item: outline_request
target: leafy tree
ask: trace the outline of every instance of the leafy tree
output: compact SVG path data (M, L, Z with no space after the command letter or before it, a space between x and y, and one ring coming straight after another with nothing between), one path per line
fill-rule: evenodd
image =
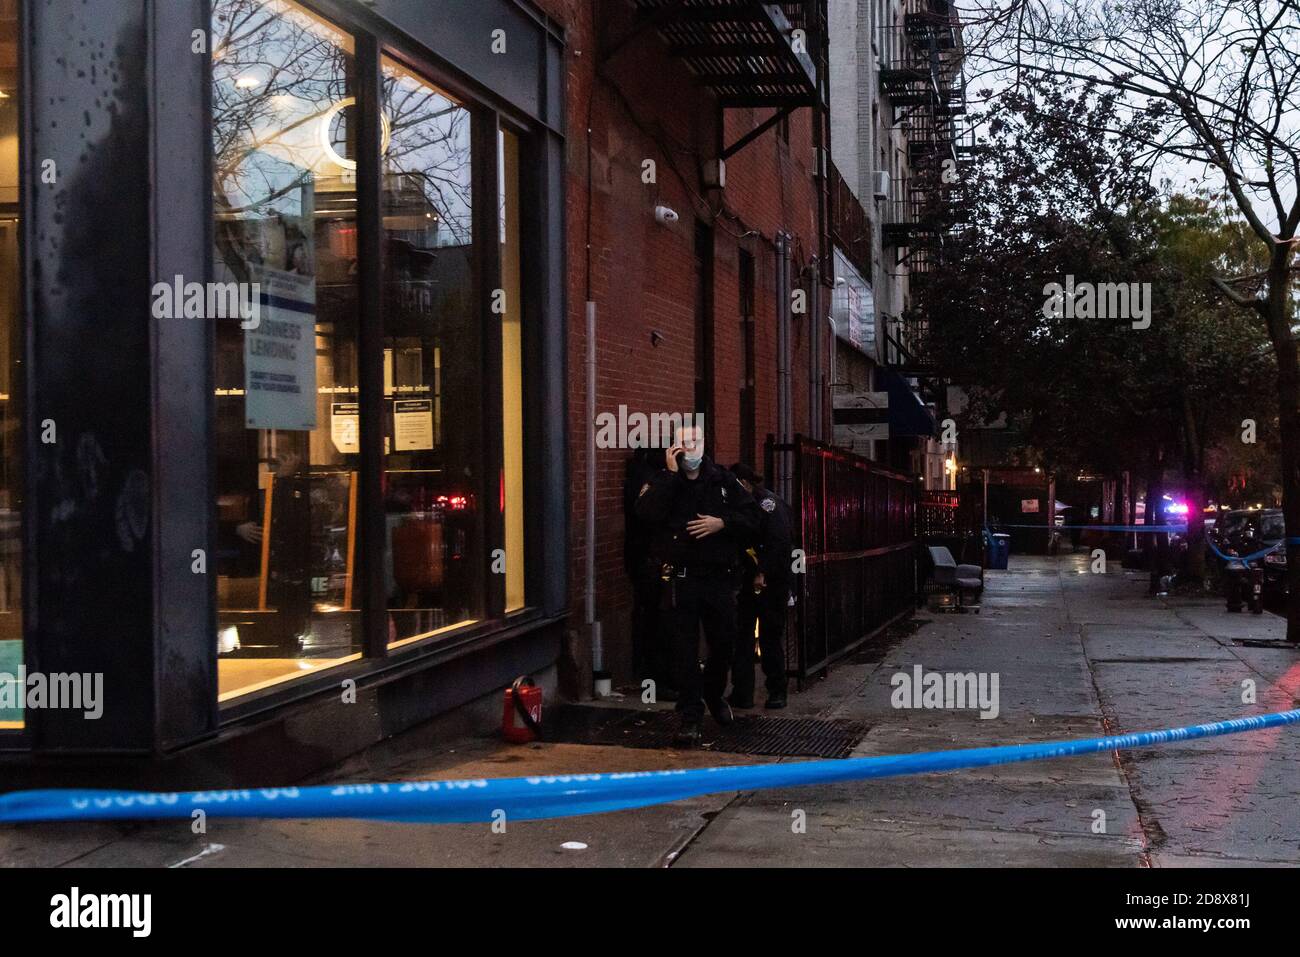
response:
M1102 85L1116 94L1128 110L1144 113L1157 106L1160 122L1139 140L1145 159L1186 164L1205 169L1247 227L1260 267L1244 272L1225 271L1210 280L1225 300L1266 331L1275 361L1274 402L1278 421L1284 511L1291 536L1300 531L1300 342L1297 338L1295 282L1297 250L1300 246L1300 52L1300 5L1294 0L1079 0L1066 4L1041 0L971 0L964 9L966 50L987 70L1015 87L1034 76L1086 86ZM1300 643L1300 544L1288 545L1288 640Z
M1115 474L1126 469L1145 475L1149 502L1160 502L1166 471L1174 470L1191 505L1192 574L1203 572L1203 515L1210 465L1228 461L1210 452L1234 440L1244 411L1258 408L1269 381L1272 360L1260 328L1223 307L1209 278L1222 269L1247 267L1251 250L1240 221L1231 219L1213 196L1161 193L1141 155L1143 141L1162 120L1160 105L1129 114L1115 92L1085 84L1080 88L1041 75L998 98L983 118L987 135L963 188L964 240L917 305L931 320L931 359L970 395L969 418L990 421L1005 413L1018 423L1051 469ZM1120 283L1148 289L1149 326L1136 318L1081 318L1048 306L1049 288L1074 285Z

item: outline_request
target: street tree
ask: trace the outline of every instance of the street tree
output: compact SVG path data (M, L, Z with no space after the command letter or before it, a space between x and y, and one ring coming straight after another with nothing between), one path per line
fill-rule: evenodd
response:
M1117 94L1091 86L1078 90L1055 78L1037 77L1005 93L980 118L986 136L962 190L963 243L930 283L918 308L934 316L942 333L931 338L932 359L970 396L969 417L986 422L1008 413L1049 465L1064 472L1136 473L1145 478L1148 502L1161 502L1166 471L1180 472L1179 487L1190 503L1191 574L1203 574L1203 514L1211 451L1236 441L1241 416L1261 406L1272 363L1263 333L1240 316L1228 315L1205 278L1219 268L1241 268L1249 251L1241 223L1226 215L1221 204L1208 195L1167 195L1154 185L1150 170L1138 160L1139 143L1160 120L1158 105L1141 114L1124 115ZM1129 319L1081 318L1044 308L1048 285L1075 282L1097 286L1135 282L1149 286L1150 325L1137 329Z
M1290 536L1300 531L1300 354L1296 334L1295 263L1300 227L1300 5L1294 0L1079 0L1066 4L1048 0L971 0L964 12L967 50L976 63L1014 88L1033 76L1049 76L1082 84L1101 84L1116 92L1128 108L1145 113L1154 104L1163 106L1160 125L1139 141L1151 160L1213 177L1253 235L1264 267L1247 273L1215 275L1210 282L1224 298L1266 329L1275 359L1276 408L1281 439L1283 506ZM1300 643L1300 544L1288 544L1288 640Z

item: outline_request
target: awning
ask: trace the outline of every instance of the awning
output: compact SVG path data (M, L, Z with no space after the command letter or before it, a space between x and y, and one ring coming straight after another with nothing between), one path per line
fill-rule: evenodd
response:
M933 437L938 433L934 417L906 381L894 371L881 368L878 377L878 385L882 385L889 396L888 418L891 436L918 436Z

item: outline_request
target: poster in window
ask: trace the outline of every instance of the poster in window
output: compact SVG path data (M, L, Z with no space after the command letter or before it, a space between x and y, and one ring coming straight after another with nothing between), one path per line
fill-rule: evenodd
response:
M1021 511L1026 514L1039 512L1039 499L1023 499L1021 502Z
M394 402L394 451L402 451L428 450L434 448L433 417L433 400L421 399L419 400L398 400Z
M331 439L338 452L342 454L354 454L359 452L359 403L331 403Z
M246 428L309 431L316 429L315 282L314 277L264 268L258 271L260 313L256 325L244 331L246 408Z

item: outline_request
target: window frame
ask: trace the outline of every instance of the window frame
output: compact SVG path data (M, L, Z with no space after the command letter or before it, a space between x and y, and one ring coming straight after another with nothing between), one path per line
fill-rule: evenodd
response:
M396 676L508 640L546 617L540 605L542 495L530 482L524 482L524 607L505 613L505 576L484 571L484 617L418 640L390 648L383 571L385 516L382 494L384 414L383 377L383 169L379 113L384 59L394 61L459 101L471 115L471 161L473 278L482 333L481 384L484 414L479 439L483 465L477 493L483 509L478 554L487 562L494 547L505 547L504 519L498 503L504 456L502 425L503 387L501 317L491 312L492 291L501 285L498 207L498 134L504 129L518 138L520 160L521 319L524 339L523 356L524 475L539 475L544 451L526 437L538 435L543 384L536 363L544 316L538 260L544 261L546 184L534 170L544 147L546 128L510 106L486 88L461 75L429 49L370 14L331 0L294 0L352 37L355 51L358 151L356 177L359 305L358 366L361 449L358 463L357 560L353 593L361 618L361 657L219 703L218 724L223 727L295 700L338 690L340 680Z
M31 80L28 69L28 16L26 0L18 0L16 25L17 123L17 198L15 203L17 220L17 317L21 363L11 371L11 399L16 398L21 429L15 444L20 451L14 482L21 491L19 518L19 598L21 661L29 673L39 670L37 644L29 632L34 616L34 584L31 573L35 556L34 527L30 514L34 506L28 466L37 437L31 428L31 370L35 361L31 317L34 313L27 273L30 267L28 252L35 238L28 233L33 227L28 211L33 167L28 155L31 139ZM34 722L25 708L21 727L0 728L0 751L28 749L33 741Z

